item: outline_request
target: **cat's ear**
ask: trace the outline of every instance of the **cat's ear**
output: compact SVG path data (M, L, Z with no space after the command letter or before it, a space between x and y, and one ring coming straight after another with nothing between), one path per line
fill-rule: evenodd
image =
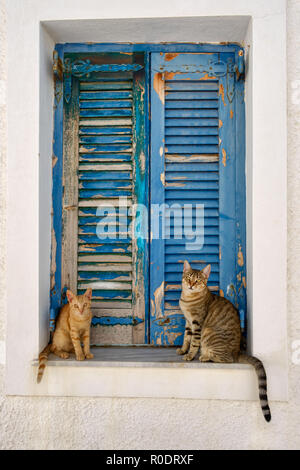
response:
M184 264L183 272L187 272L192 270L192 269L188 261L186 260L185 259Z
M70 303L75 299L75 295L71 292L73 291L67 290L66 295L69 303Z
M87 299L88 297L88 300L91 300L92 296L92 289L90 288L88 288L85 293L84 295Z
M208 279L210 275L211 271L211 266L210 264L206 266L202 271L202 272L206 277Z

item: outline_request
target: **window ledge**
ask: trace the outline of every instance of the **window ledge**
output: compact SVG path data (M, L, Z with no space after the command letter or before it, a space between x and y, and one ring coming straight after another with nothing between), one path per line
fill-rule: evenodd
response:
M153 398L225 399L234 400L257 400L258 393L255 373L251 366L238 364L227 364L201 363L197 360L190 362L184 362L176 353L175 348L142 347L105 347L93 348L94 360L76 361L73 355L67 361L50 354L42 381L39 385L35 384L38 360L33 361L32 374L32 387L29 393L35 395L68 396L120 397Z
M90 348L95 357L91 360L77 361L74 354L68 359L62 359L52 354L49 355L47 367L59 366L66 367L122 367L135 368L139 367L162 368L188 368L197 369L201 368L210 369L252 369L251 365L239 364L229 364L203 363L199 362L198 357L193 361L187 362L182 360L182 357L176 354L176 348L172 347L167 347L135 346L131 347L119 346L108 346ZM39 360L34 360L33 365L37 366Z

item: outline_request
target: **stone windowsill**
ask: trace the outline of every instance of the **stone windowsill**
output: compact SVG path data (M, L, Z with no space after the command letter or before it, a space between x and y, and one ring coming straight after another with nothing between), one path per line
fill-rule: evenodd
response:
M176 348L172 347L130 346L132 347L122 346L103 346L101 347L94 347L90 349L94 356L93 360L76 361L74 353L67 359L62 359L52 354L49 355L47 367L59 366L64 367L140 367L186 368L197 369L201 368L210 369L251 369L251 366L240 364L227 364L205 363L200 363L198 356L192 362L182 361L182 357L176 354ZM32 365L37 365L38 361L34 360Z

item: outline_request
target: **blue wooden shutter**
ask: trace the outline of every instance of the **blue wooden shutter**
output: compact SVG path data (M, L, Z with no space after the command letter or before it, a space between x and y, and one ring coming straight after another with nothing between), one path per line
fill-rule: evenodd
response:
M72 92L69 103L65 103L64 147L65 187L64 205L65 211L63 263L63 285L73 289L80 294L90 287L93 289L92 308L94 316L91 340L92 344L125 344L144 343L145 335L145 298L144 275L146 269L147 247L144 240L135 237L136 222L132 207L136 204L147 204L147 170L144 165L145 151L145 126L144 105L145 83L144 70L136 72L103 72L81 77L72 81ZM112 229L109 238L98 239L103 224L106 230L117 221L116 230ZM125 198L123 207L119 208L119 197ZM71 202L66 200L68 192L71 193Z
M174 225L183 224L178 214L171 218L170 238L163 239L162 226L167 225L170 214L167 208L156 213L151 223L160 217L160 229L159 236L152 230L150 276L151 311L150 316L150 343L158 345L182 344L185 320L179 309L183 263L186 258L197 270L211 263L212 271L208 284L211 290L231 299L240 310L245 311L245 269L243 256L245 237L244 228L244 154L242 129L244 125L243 106L243 87L236 83L235 64L235 54L230 53L214 54L173 54L151 53L151 200L152 214L157 205L192 204L194 209L185 220L185 235L181 238L174 237ZM195 229L195 204L204 204L204 243L195 245L193 250L187 249L187 242L190 246L189 231ZM238 124L241 136L236 135L236 110L242 122ZM236 167L238 167L240 180L237 184ZM235 156L238 148L240 152L238 160ZM240 194L235 194L239 184ZM199 239L203 230L200 226Z

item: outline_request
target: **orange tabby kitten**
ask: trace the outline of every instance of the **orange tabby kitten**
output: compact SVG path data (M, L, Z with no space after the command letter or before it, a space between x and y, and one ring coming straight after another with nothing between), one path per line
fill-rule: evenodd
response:
M93 354L90 353L90 326L92 317L91 308L92 289L87 289L84 295L75 296L69 289L67 292L68 304L64 305L61 309L58 316L52 342L39 354L39 365L37 379L38 384L41 381L49 354L51 352L64 359L68 358L70 353L75 353L76 359L80 361L93 358ZM81 345L81 339L83 343L83 351Z

